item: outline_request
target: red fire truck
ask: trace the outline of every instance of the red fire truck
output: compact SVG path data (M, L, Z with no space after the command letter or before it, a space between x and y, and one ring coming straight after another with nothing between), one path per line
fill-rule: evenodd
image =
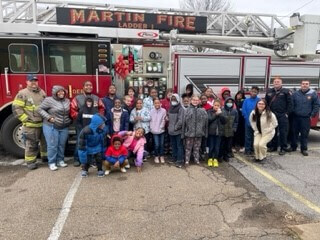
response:
M9 152L19 157L23 156L23 140L20 122L13 117L11 107L12 101L19 90L25 87L26 75L30 73L37 75L40 87L44 89L48 95L51 95L52 86L58 84L67 88L69 99L81 92L83 82L88 79L93 83L94 93L102 97L106 94L108 86L113 82L117 84L123 81L112 75L111 53L119 44L148 45L143 55L143 72L129 75L130 79L125 86L135 86L145 94L145 86L172 87L178 92L182 92L185 85L191 82L199 92L205 87L211 87L217 92L221 86L227 85L234 91L240 88L246 89L253 85L257 85L264 89L270 86L270 79L277 74L283 77L285 87L297 88L301 79L306 78L311 79L311 87L319 89L320 64L284 61L278 62L271 60L271 55L251 54L206 54L172 53L172 45L193 45L219 49L251 43L271 44L276 42L274 28L277 23L283 30L287 30L275 15L233 14L211 12L196 13L169 9L159 9L135 8L124 6L88 5L63 1L56 3L49 1L20 0L8 1L2 0L0 7L0 117L2 145ZM271 29L262 19L271 18ZM181 34L172 34L172 29L178 29ZM236 18L241 20L242 24L235 22ZM317 126L317 118L312 125ZM206 23L209 16L212 22ZM255 17L261 19L255 22Z

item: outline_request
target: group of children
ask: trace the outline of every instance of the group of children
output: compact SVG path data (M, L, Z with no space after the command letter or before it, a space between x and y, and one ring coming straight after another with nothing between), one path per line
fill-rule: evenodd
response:
M122 172L126 172L126 168L131 168L128 159L133 156L137 171L141 173L143 162L147 155L153 156L155 164L165 163L165 152L171 151L172 157L169 162L180 168L184 165L188 166L192 159L196 165L200 163L201 155L208 152L208 166L218 167L219 161L223 160L228 161L232 154L233 139L238 126L238 113L236 101L230 97L230 90L228 90L229 95L223 95L221 99L215 97L212 89L208 88L201 97L187 91L180 101L180 96L169 90L166 94L166 99L159 101L156 89L151 89L149 98L133 100L133 96L127 95L122 100L115 98L112 109L107 109L104 116L99 115L94 109L90 98L86 99L85 106L78 115L77 123L82 130L79 136L78 147L79 158L82 166L82 176L86 178L91 162L95 160L98 171L98 176L101 177L109 174L112 168L118 168ZM170 142L169 146L164 143Z

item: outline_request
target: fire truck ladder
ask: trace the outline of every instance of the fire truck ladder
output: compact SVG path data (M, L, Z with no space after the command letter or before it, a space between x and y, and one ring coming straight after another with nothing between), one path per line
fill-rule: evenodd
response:
M121 42L121 38L126 39L125 31L130 29L109 29L98 27L70 26L56 25L56 7L70 7L111 10L114 11L132 11L144 13L157 13L183 15L207 16L207 34L180 34L174 31L170 33L161 33L160 40L171 40L172 44L200 44L207 45L221 43L225 43L237 46L246 43L265 43L272 44L275 40L275 29L280 28L286 30L287 28L276 15L270 14L235 13L223 12L197 11L187 11L176 9L166 9L111 5L107 4L93 4L81 2L69 1L31 0L0 0L0 34L39 34L43 32L95 34L99 37L117 38ZM119 31L124 31L120 38Z

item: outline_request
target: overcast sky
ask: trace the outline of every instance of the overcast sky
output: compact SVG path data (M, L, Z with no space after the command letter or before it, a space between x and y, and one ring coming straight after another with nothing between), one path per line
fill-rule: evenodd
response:
M269 13L276 14L279 16L285 16L293 12L298 11L302 14L320 14L320 0L266 0L230 0L231 5L234 12L259 13ZM179 5L180 0L90 0L90 2L107 3L112 4L125 5L144 6L148 7L179 8L180 4ZM80 2L78 1L88 2L88 0L70 0ZM298 8L302 8L298 10Z

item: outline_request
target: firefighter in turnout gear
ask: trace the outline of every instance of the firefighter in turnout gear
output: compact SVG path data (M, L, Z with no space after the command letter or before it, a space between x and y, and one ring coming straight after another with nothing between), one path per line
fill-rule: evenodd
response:
M47 149L45 139L42 132L42 118L37 111L37 109L46 96L45 92L38 86L38 79L35 75L29 74L27 77L27 87L19 91L14 100L12 106L13 114L22 122L23 126L23 135L25 142L25 161L27 164L28 168L32 170L37 168L36 161L37 156L39 152L39 141L40 143L40 152L41 158L45 161L47 157Z

